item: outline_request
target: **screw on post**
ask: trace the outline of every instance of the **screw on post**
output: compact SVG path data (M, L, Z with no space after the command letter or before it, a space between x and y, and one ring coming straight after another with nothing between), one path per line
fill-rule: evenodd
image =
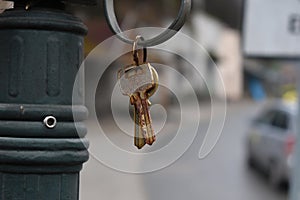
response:
M55 117L53 116L47 116L43 121L43 122L47 128L51 129L55 128L55 127L57 123L57 121Z

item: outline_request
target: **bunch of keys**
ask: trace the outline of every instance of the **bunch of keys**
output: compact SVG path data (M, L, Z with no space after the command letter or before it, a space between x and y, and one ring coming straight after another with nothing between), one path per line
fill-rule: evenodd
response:
M154 67L147 63L147 50L144 46L143 51L143 62L139 63L137 44L139 40L143 40L143 37L137 36L135 41L133 45L133 57L134 63L130 65L126 66L118 71L118 78L122 94L130 97L130 102L134 107L134 121L135 125L134 132L134 143L137 148L141 149L145 144L152 145L156 138L154 131L152 127L152 122L149 109L151 105L149 98L155 93L158 88L159 80L158 75Z

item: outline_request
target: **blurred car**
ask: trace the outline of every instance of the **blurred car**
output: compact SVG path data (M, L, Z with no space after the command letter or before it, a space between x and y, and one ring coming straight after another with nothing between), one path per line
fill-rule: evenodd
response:
M296 141L296 126L297 104L290 102L285 102L281 100L277 100L264 106L263 110L256 116L252 122L247 135L247 157L248 165L262 170L267 173L270 182L272 186L277 187L284 183L289 183L293 164L293 152Z

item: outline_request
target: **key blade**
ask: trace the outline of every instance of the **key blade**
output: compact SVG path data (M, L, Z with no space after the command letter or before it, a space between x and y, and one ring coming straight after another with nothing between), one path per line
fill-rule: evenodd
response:
M143 111L144 113L146 126L147 132L146 136L145 140L146 138L146 142L148 145L152 145L155 142L156 138L152 125L152 121L151 119L149 107L148 100L147 98L145 99L141 99Z
M144 136L142 132L143 131L140 125L139 116L136 106L134 106L134 121L135 125L134 134L135 132L134 140L134 144L138 149L142 149L146 144Z
M135 130L135 134L134 143L137 148L140 149L146 144L146 139L145 141L146 133L146 125L144 119L145 119L142 107L141 100L139 97L140 96L136 93L137 94L132 95L130 99L130 100L134 106L134 116Z

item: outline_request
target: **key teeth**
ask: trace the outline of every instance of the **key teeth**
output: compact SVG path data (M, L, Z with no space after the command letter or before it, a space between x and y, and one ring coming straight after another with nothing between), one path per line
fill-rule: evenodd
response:
M144 144L136 144L135 142L134 146L136 146L139 150L143 148L144 147L146 143Z
M150 140L146 141L146 145L147 144L151 146L156 140L156 137L154 135L150 141L148 141Z
M142 146L134 145L138 148L136 149L140 149L139 150L143 148L145 146Z
M148 139L148 142L145 138L144 141L145 139L145 143L140 145L141 144L134 144L137 148L137 149L141 150L139 149L142 149L145 145L146 144L150 146L152 146L155 141L156 141L156 137L154 135L150 142Z
M142 149L146 144L145 140L143 139L141 142L141 138L135 138L134 147L135 145L138 149Z

